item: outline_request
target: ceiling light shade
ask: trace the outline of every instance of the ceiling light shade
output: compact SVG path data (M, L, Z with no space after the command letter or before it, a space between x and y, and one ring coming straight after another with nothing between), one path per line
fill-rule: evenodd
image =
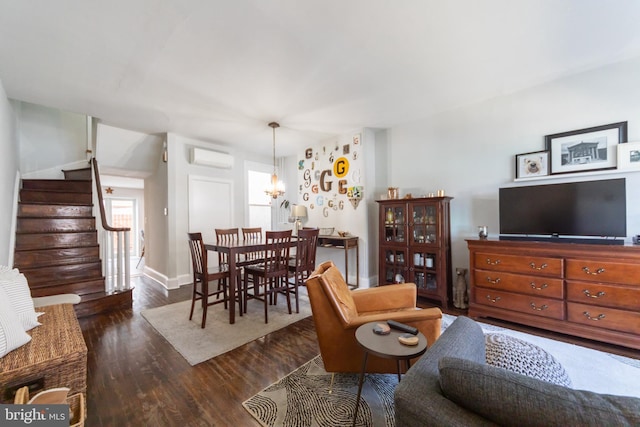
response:
M265 193L275 199L280 196L284 195L285 191L284 185L278 178L276 171L275 141L275 129L279 127L279 124L275 122L272 122L267 125L272 128L273 132L273 173L271 177L271 182L269 187L265 191Z

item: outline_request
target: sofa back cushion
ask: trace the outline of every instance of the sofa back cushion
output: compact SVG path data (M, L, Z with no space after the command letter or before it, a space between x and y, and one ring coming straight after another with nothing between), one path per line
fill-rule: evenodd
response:
M444 395L461 406L499 425L538 426L611 426L640 425L640 399L636 398L601 394L582 390L575 390L529 377L501 368L453 357L445 357L439 361L440 383Z

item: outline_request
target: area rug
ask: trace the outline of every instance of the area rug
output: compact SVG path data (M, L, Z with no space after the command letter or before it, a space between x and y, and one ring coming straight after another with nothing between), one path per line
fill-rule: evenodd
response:
M188 319L191 304L191 300L181 302L142 311L142 316L193 366L245 344L307 317L311 315L311 310L308 297L304 292L307 288L300 288L300 313L295 313L295 302L292 296L292 314L289 315L285 297L278 297L278 305L269 305L268 310L268 324L264 323L264 306L262 302L255 300L248 300L248 310L243 316L239 316L236 305L235 324L229 324L229 313L221 303L208 307L206 327L201 329L202 310L197 301L192 320Z
M243 402L243 407L264 427L287 426L310 426L326 427L352 425L357 392L358 374L336 374L332 394L328 393L332 375L324 370L321 357L316 357L280 380ZM568 378L562 378L575 389L590 390L595 392L640 397L640 360L623 357L479 322L488 340L500 340L499 335L518 338L512 342L525 341L547 353L544 360L553 360L563 367ZM356 426L394 426L393 393L398 382L397 375L366 374ZM442 324L444 331L456 317L444 314Z

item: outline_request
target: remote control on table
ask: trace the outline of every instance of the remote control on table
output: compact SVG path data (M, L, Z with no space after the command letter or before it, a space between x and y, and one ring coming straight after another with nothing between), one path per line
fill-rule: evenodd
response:
M393 320L388 320L387 323L392 329L394 329L409 333L413 335L417 335L418 333L418 329L409 325L404 324Z

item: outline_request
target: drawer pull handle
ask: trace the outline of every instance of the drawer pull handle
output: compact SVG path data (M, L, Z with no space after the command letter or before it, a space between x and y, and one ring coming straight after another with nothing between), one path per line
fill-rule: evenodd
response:
M494 261L493 261L489 258L487 258L486 261L487 264L490 265L497 265L501 263L501 261L502 260L498 259Z
M540 267L536 267L536 264L533 262L532 261L529 265L531 268L539 271L544 269L549 266L545 263L543 263Z
M587 297L594 298L599 298L605 296L605 292L603 291L596 292L598 293L596 294L591 294L591 292L587 289L586 289L582 291Z
M531 288L535 290L543 290L547 288L549 286L545 283L543 284L539 287L534 283L536 282L531 282L530 285Z
M490 278L492 277L487 276L486 278L487 282L494 284L496 284L500 283L501 279L500 278L494 279Z
M535 303L530 303L531 308L534 310L539 311L543 311L549 308L548 305L545 304L539 307L537 307Z
M502 299L500 298L502 297L498 296L495 298L491 298L490 294L489 296L488 294L486 297L490 302L495 303Z
M593 321L597 321L601 320L605 318L605 314L600 314L596 317L591 317L590 313L586 311L582 313L586 318Z
M605 269L603 268L598 268L595 272L591 272L589 268L590 267L583 267L582 270L587 274L593 275L597 275L601 274L605 272Z

